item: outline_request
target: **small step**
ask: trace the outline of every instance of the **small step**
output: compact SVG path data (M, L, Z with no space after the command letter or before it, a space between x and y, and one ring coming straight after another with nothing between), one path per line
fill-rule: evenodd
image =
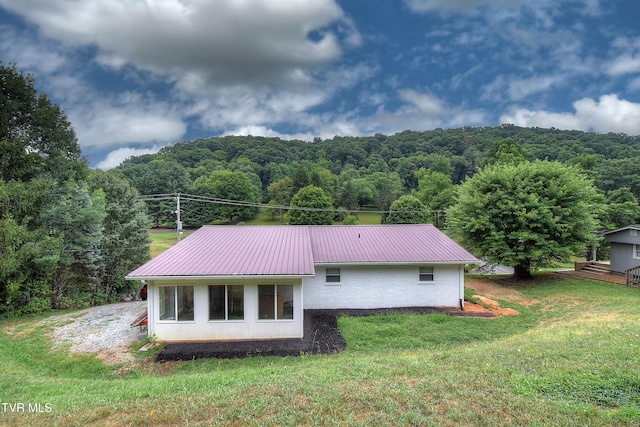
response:
M594 274L602 275L609 274L610 272L610 268L608 265L598 264L590 264L590 265L583 266L582 271Z

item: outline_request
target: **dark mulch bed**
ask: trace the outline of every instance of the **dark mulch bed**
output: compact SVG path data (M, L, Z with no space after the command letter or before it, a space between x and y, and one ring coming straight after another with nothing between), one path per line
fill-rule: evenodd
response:
M343 315L354 316L363 316L405 313L431 313L438 312L459 316L472 315L458 309L431 307L409 307L405 308L381 309L306 310L304 314L304 339L283 339L186 343L169 343L158 354L155 360L159 362L185 360L192 360L202 358L218 358L222 359L254 357L259 356L299 356L303 354L329 354L341 352L346 348L346 343L339 330L337 322L338 317ZM475 313L476 317L483 314Z

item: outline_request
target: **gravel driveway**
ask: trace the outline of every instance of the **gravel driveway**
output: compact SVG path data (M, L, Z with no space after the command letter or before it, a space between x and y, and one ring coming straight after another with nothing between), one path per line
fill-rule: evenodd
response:
M147 309L147 301L135 301L94 307L66 314L53 316L44 320L43 323L54 325L50 335L54 343L54 347L69 346L70 351L95 354L106 363L112 364L134 360L127 347L147 334L136 327L131 327L130 324Z
M469 310L475 304L468 304L466 311L450 308L426 307L413 307L394 309L356 310L305 310L304 339L294 339L230 342L190 343L171 343L165 346L157 356L155 361L190 360L198 358L238 358L258 356L282 356L306 354L329 354L339 352L346 348L346 344L337 326L337 317L342 315L361 316L401 313L426 313L441 312L456 316L496 317L490 310ZM71 352L94 354L107 364L116 364L135 360L128 347L145 336L147 332L130 325L138 316L146 311L147 301L136 301L95 307L70 313L49 317L41 322L52 327L50 335L55 347L68 347Z

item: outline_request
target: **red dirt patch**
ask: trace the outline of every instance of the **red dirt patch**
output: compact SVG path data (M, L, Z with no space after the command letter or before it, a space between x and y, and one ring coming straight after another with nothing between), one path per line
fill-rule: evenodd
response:
M519 315L518 311L511 308L500 307L500 303L496 299L512 302L526 306L535 304L539 301L524 296L516 289L505 286L488 279L476 278L469 278L465 280L465 286L470 289L474 290L477 294L473 295L473 298L479 301L479 304L470 302L466 302L464 311L482 313L492 313L497 316L506 315Z
M492 280L474 277L465 279L465 287L474 290L477 294L490 299L495 300L499 299L527 306L534 305L540 302L538 300L526 297L517 289L511 286L506 286Z

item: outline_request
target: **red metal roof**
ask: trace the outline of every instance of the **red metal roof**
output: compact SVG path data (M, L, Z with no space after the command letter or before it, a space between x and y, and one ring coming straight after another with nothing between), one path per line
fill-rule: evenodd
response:
M333 226L310 226L310 234L313 253L315 263L339 264L360 263L465 263L478 261L475 257L434 226L430 224L398 224L393 225Z
M476 258L431 224L416 225L315 226L204 226L179 243L129 274L129 279L189 276L193 277L270 275L281 276L293 276L314 275L314 264L385 263L459 263L476 262Z

